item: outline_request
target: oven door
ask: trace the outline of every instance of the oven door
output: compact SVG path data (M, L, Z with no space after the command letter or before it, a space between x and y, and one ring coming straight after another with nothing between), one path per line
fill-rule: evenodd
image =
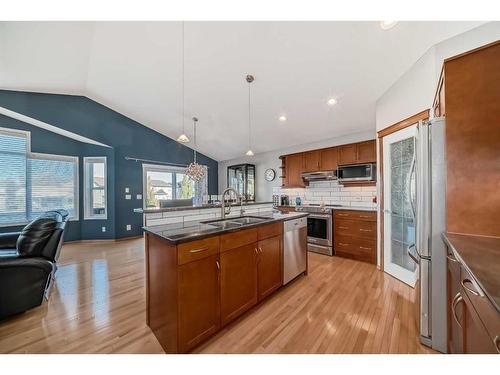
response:
M332 246L332 216L325 214L310 214L307 219L307 239L309 243L311 243L326 246Z

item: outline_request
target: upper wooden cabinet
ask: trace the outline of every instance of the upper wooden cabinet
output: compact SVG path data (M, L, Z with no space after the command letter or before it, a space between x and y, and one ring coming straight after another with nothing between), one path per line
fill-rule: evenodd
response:
M369 141L345 145L339 147L338 162L339 165L353 164L362 163L369 163L376 162L376 140L371 140Z
M298 154L286 155L286 187L296 187L300 188L305 186L304 182L302 179L301 175L304 170L304 156L303 152Z
M314 172L319 170L320 168L320 152L318 151L310 151L304 153L304 171L307 172Z
M338 147L331 147L333 148L324 149L320 150L320 170L324 171L331 170L336 170L338 165Z

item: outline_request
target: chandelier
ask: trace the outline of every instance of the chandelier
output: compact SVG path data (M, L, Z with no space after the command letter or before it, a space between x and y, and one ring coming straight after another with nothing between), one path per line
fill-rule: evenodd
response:
M193 162L189 164L186 170L186 175L191 179L196 182L199 181L204 177L205 173L205 167L197 163L197 153L195 149L194 152L194 158ZM196 126L199 118L193 117L193 123L194 143L195 148L196 146Z

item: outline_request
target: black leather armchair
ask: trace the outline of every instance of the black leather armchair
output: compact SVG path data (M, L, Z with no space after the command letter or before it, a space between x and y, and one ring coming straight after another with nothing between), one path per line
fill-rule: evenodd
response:
M63 210L46 212L27 225L21 232L0 234L0 319L28 310L41 304L50 284L56 269L56 262L59 256L63 241L63 237L68 215L67 211Z

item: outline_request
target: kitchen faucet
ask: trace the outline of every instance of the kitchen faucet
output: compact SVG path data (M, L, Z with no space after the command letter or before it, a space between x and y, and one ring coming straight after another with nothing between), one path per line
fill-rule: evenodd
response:
M243 203L243 199L242 195L239 195L237 191L234 188L228 187L222 193L221 217L223 220L231 211L231 203L229 202L228 210L226 213L225 198L226 193L230 192L230 191L234 192L240 203L240 216L244 216L243 215L245 211L243 208L242 203Z

